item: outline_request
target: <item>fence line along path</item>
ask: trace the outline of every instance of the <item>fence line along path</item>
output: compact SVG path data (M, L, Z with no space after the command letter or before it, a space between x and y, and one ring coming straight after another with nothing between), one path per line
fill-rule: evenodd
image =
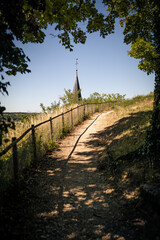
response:
M65 112L63 112L57 116L51 117L47 120L39 123L35 125L31 125L31 127L26 130L19 138L12 138L11 144L1 151L0 154L1 162L3 162L3 168L1 168L0 179L0 185L3 185L2 191L6 189L9 182L13 181L18 181L19 175L23 174L23 170L28 166L34 161L43 157L46 153L48 149L52 149L55 145L55 142L70 131L75 126L91 115L98 111L102 111L109 106L106 104L85 104L70 109Z
M30 179L32 183L27 185L27 193L23 197L26 201L29 197L29 202L25 204L25 210L22 215L18 213L21 217L18 222L14 227L14 232L17 236L21 235L21 238L25 240L40 239L52 239L56 240L71 239L75 239L79 240L86 239L107 239L112 232L111 225L116 226L117 220L114 224L113 214L109 205L115 206L108 197L106 184L97 171L97 158L104 148L104 145L99 145L99 140L98 133L102 131L106 128L109 115L105 113L101 114L97 113L80 125L76 127L72 134L61 141L59 150L55 151L42 161L38 169ZM22 207L20 205L15 207L19 209L15 212L22 211ZM117 237L122 237L121 233L117 233ZM76 149L74 147L76 143Z

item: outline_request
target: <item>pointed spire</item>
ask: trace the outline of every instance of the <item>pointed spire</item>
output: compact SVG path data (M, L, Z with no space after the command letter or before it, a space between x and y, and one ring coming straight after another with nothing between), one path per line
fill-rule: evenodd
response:
M79 90L80 90L80 86L78 76L78 71L77 67L78 63L78 59L76 59L76 77L74 86L73 90L73 94L77 94L78 90L79 92L77 97L77 101L78 101L82 98L81 93Z

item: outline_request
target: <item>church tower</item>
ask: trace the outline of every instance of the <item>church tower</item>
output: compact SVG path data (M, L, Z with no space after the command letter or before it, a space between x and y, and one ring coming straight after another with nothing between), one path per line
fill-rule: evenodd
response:
M73 94L77 94L78 91L77 100L77 102L82 99L81 91L79 90L81 90L80 87L78 76L78 71L77 67L78 63L78 59L76 59L76 77L73 90Z

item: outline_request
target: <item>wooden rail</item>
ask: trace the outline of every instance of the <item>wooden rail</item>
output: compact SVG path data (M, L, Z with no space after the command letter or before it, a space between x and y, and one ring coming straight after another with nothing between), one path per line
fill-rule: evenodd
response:
M3 156L5 154L21 140L31 131L33 127L32 127L28 129L18 138L12 138L14 139L11 144L6 147L5 149L0 152L0 156ZM78 106L65 112L66 113L62 113L52 118L50 117L51 118L47 120L40 123L36 125L34 125L34 129L46 123L50 122L55 119L61 116L63 116L63 115L68 113L69 112L70 112L75 109L80 108L78 107L83 106L81 105L79 106Z
M71 127L72 129L74 125L73 112L73 111L77 109L77 117L78 121L80 117L79 114L79 108L82 107L83 107L82 114L82 119L84 119L87 113L88 115L89 111L89 105L91 108L91 113L92 115L95 111L95 109L94 105L99 108L100 104L101 103L89 103L91 104L86 104L80 105L69 110L54 117L51 117L47 120L35 125L33 125L29 128L18 138L12 138L12 143L6 147L3 151L0 152L0 156L2 156L6 154L10 149L12 149L13 165L13 175L15 181L17 181L18 180L19 172L18 150L17 144L30 132L31 132L31 137L33 157L33 161L37 161L37 154L36 137L35 130L42 125L47 124L45 123L50 123L50 138L52 142L53 140L53 120L54 120L59 117L63 118L62 119L62 134L64 134L65 130L65 115L68 113L70 113L70 121ZM104 110L103 109L102 103L100 111Z

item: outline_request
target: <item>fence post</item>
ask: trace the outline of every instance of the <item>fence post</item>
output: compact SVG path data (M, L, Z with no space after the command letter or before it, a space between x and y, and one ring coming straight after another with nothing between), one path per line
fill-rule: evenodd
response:
M84 114L83 118L85 119L85 103L84 106L84 113L83 116Z
M52 142L53 140L53 131L52 118L50 116L50 125L51 137Z
M13 148L13 165L14 179L15 183L18 179L18 160L17 147L17 143L13 143L16 141L16 137L14 137L12 138Z
M70 115L71 119L71 129L73 126L73 119L72 108L71 109L71 117Z
M63 135L65 131L64 126L64 113L62 111L62 133Z
M36 143L35 130L34 125L30 126L32 127L32 138L33 152L33 159L36 163L37 159L37 154Z
M77 108L77 117L78 121L76 122L79 122L79 105Z
M88 104L87 102L87 114L90 115Z
M90 102L89 107L89 112L91 116L92 114L92 104Z

